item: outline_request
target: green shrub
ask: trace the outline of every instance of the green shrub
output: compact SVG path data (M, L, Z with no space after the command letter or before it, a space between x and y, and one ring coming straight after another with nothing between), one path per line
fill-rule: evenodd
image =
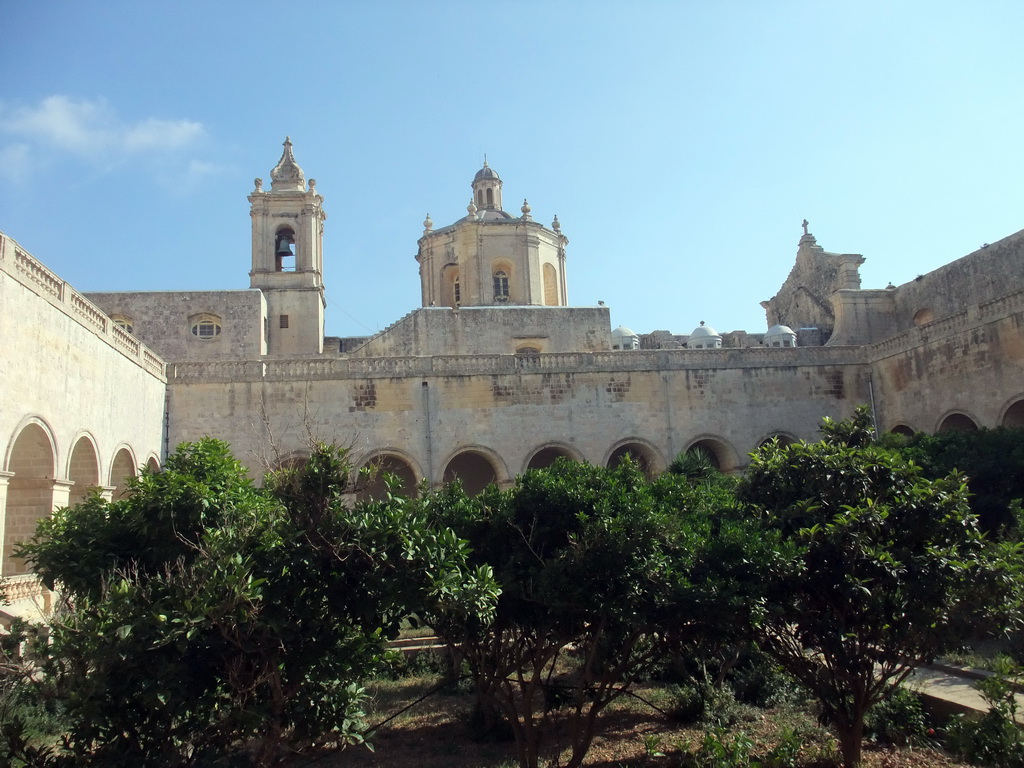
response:
M973 718L960 715L953 717L947 727L945 743L949 751L973 763L998 768L1024 768L1024 740L1015 722L1018 707L1014 695L1013 679L1020 673L1019 668L1000 662L993 676L977 683L978 690L990 706L990 710L979 718Z
M907 688L898 688L890 696L876 704L868 711L865 721L866 735L880 742L900 746L906 746L926 740L928 727L922 705L919 696Z

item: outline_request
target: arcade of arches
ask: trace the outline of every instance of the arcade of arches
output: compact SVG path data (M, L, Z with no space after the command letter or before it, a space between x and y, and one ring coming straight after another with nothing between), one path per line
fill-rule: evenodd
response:
M63 454L48 425L38 419L29 419L9 444L5 468L0 473L0 543L0 575L7 577L26 573L26 564L14 555L17 546L32 536L39 520L49 515L55 509L80 503L95 491L108 500L122 498L127 489L126 481L137 474L136 463L132 450L124 445L118 447L109 463L109 473L104 473L95 441L90 435L82 434L76 438L69 452ZM66 473L59 471L60 455L68 456ZM147 466L158 468L156 457L149 457Z

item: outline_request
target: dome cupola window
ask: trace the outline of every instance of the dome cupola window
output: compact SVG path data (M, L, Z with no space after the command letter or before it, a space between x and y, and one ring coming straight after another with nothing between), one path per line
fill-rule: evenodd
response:
M795 332L787 326L777 324L768 329L763 338L762 343L764 347L797 347L797 336Z
M722 347L722 337L710 326L705 325L705 321L701 321L700 324L690 335L687 342L687 347L691 349L717 349Z
M621 325L611 332L612 350L636 350L640 348L640 343L639 336L626 326Z

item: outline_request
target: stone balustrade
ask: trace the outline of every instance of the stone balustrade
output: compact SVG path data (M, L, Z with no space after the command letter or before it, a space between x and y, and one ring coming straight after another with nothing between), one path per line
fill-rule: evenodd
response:
M131 359L161 380L165 380L165 364L162 359L146 347L136 338L110 320L106 314L69 284L59 278L13 240L0 232L0 269L33 292L45 298L68 316L108 343L126 357Z

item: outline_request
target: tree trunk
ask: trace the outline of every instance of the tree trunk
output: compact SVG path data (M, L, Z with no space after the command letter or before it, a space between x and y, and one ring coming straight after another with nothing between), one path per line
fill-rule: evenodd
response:
M862 716L851 723L840 723L836 724L844 768L856 768L861 761L864 721Z

